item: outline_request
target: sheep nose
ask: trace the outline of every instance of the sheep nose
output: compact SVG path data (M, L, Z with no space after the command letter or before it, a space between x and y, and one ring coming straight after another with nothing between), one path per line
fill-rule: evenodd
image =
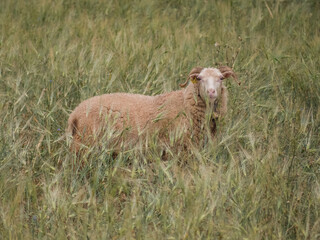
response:
M212 94L215 93L215 89L209 88L211 89L209 89L206 91L210 94L211 92Z

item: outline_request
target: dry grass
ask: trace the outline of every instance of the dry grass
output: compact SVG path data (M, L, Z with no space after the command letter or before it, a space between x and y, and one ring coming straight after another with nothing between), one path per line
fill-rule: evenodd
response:
M320 4L316 1L189 1L97 1L46 0L14 1L5 0L0 2L0 190L0 237L6 239L245 239L320 239L320 113L319 109L320 91L319 73L320 59ZM68 115L76 105L86 98L99 94L120 91L152 95L177 89L193 66L211 66L218 63L234 66L242 83L241 88L231 81L227 83L230 94L229 111L225 120L219 123L216 141L187 155L171 151L166 162L161 161L161 152L155 140L150 142L147 151L132 150L121 154L113 160L107 151L97 152L84 156L85 166L80 170L63 137Z

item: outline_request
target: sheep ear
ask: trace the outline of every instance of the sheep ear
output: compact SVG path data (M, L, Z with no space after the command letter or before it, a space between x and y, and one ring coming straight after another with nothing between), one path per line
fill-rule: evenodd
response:
M193 75L189 75L189 76L185 83L181 84L180 83L180 87L184 88L185 87L186 87L189 81L190 78L190 81L194 84L196 84L198 82L197 78L199 74L191 74Z
M196 78L200 75L197 73L196 73L189 75L190 80L191 79Z
M196 67L194 68L193 68L189 74L189 79L191 79L191 81L194 85L195 84L198 82L198 77L201 72L204 69L201 67Z
M238 77L237 76L230 67L226 66L220 66L219 69L225 79L226 78L232 77L238 84L239 85L242 83L238 81Z
M187 79L185 83L181 84L180 83L180 87L186 87L189 81L190 78L191 82L195 84L195 82L196 84L198 80L197 79L198 75L199 75L203 68L201 67L197 67L193 68L189 74Z
M198 82L198 78L199 74L197 73L189 75L189 77L192 83L195 84Z

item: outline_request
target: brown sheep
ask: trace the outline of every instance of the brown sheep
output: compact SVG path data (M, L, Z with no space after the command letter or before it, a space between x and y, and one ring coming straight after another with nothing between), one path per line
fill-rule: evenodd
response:
M237 78L231 68L225 66L218 68L205 68L197 67L191 70L186 83L179 85L185 89L154 96L124 93L115 93L92 97L79 104L71 114L68 121L68 132L73 138L73 150L78 151L82 145L92 146L97 140L104 139L107 143L109 148L113 146L116 150L122 142L128 145L136 144L138 140L151 134L158 134L160 141L164 142L168 142L169 138L169 133L175 130L181 130L185 142L189 142L200 143L206 133L206 129L211 132L212 137L216 130L216 119L226 114L227 110L227 90L223 83L223 79L230 77ZM209 116L209 124L205 123L206 116ZM188 84L189 80L192 82Z

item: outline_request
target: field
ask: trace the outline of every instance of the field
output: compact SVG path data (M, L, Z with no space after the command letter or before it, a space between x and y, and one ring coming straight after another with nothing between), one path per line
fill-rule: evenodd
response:
M320 239L320 6L320 2L316 0L217 1L147 0L136 1L64 0L1 0L0 8L0 239ZM71 151L64 135L69 114L83 100L95 95L114 92L127 92L153 95L179 89L179 84L184 82L190 70L196 66L215 66L221 64L231 66L238 74L241 86L230 80L226 82L229 92L228 115L218 123L218 132L214 141L198 148L189 154L180 153L168 148L168 161L161 160L161 149L155 136L146 149L129 149L112 158L109 148L82 156L83 168Z

